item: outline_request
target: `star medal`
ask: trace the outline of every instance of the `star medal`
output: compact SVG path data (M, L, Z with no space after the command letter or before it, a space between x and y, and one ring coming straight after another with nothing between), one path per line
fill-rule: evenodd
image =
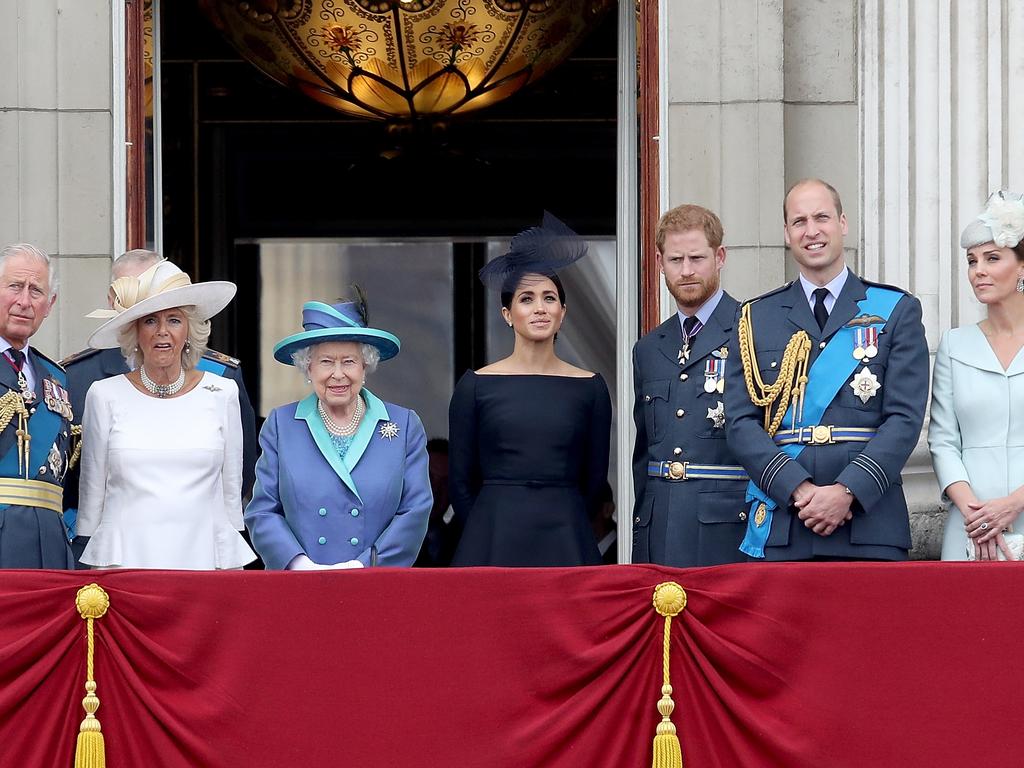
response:
M876 376L865 365L854 377L849 385L864 404L877 394L881 386Z
M716 407L707 409L707 418L712 422L713 428L718 429L724 427L725 423L724 405L722 401L718 401Z
M854 347L852 354L853 358L859 361L865 357L865 331L864 327L854 328L854 336L855 340Z
M863 329L865 334L864 358L869 361L876 356L878 352L878 329L874 326L869 326Z
M63 466L63 457L55 442L50 449L48 455L48 465L55 478L60 479L61 477L61 470Z
M382 439L392 440L399 435L399 426L393 422L389 421L381 424L379 432Z

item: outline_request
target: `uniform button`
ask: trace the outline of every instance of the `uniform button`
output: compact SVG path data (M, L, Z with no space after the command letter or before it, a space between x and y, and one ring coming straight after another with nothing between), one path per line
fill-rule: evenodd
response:
M673 455L678 456L682 454L682 450L681 447L675 447L673 450Z
M640 523L640 518L638 515L635 519L636 524L637 523Z
M358 517L359 515L359 510L355 508L353 508L350 512L351 516L354 517Z
M38 472L41 475L45 474L45 466L44 468L40 468Z
M679 377L680 381L686 381L688 378L688 374L684 373L681 373Z
M745 522L747 519L747 512L743 511L742 510L739 514L739 520Z
M651 399L650 395L646 395L645 394L644 399L645 402L649 402Z
M318 511L318 514L322 517L326 516L327 515L327 511L326 509L321 507Z
M825 341L821 341L819 344L819 349L824 349L826 345L826 343Z
M323 536L322 536L318 538L318 543L322 545L326 544L327 542L327 538Z
M777 361L773 361L775 360L771 361L770 366L771 367L773 368L777 366Z
M676 412L676 417L678 418L682 418L686 412L682 409L678 409Z
M355 537L351 537L349 541L351 545L355 546L359 544L359 539Z

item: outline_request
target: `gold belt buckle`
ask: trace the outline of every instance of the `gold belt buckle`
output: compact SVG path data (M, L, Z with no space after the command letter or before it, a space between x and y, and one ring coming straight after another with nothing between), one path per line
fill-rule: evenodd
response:
M686 472L687 462L672 461L668 466L668 477L672 480L686 480Z
M813 427L812 431L811 440L811 445L820 445L833 443L832 432L832 426L818 425Z

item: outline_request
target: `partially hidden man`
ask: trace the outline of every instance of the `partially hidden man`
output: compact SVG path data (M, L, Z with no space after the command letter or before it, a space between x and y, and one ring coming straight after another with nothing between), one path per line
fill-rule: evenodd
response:
M744 493L748 476L728 448L726 440L725 373L739 361L729 354L728 346L739 304L720 287L720 274L726 259L721 221L712 211L695 205L682 205L666 213L658 224L656 260L679 311L637 342L633 351L635 444L633 470L636 499L633 518L633 562L650 562L680 567L713 565L747 560L738 550L745 531Z
M62 519L62 483L72 456L72 411L63 369L28 343L49 314L56 299L56 282L51 280L50 259L46 253L30 244L15 244L0 250L0 375L0 568L74 568L74 562Z
M900 289L863 280L846 267L843 245L848 226L837 190L821 180L809 179L796 183L786 195L784 206L785 241L800 272L799 279L743 305L729 353L738 363L727 370L726 397L729 445L750 475L746 496L748 519L742 551L753 559L780 560L906 560L911 543L909 520L900 474L920 435L928 392L929 358L918 300Z

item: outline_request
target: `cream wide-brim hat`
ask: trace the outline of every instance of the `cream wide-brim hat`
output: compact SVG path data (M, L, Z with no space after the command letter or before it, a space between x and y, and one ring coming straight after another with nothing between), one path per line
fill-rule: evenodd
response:
M226 307L237 291L236 285L227 281L211 281L193 284L186 273L169 261L162 260L136 277L120 277L110 285L115 297L115 308L98 310L91 313L86 317L110 317L107 321L89 337L88 344L93 349L115 348L119 346L118 335L121 330L139 319L155 312L180 307L193 306L201 320L208 320Z

